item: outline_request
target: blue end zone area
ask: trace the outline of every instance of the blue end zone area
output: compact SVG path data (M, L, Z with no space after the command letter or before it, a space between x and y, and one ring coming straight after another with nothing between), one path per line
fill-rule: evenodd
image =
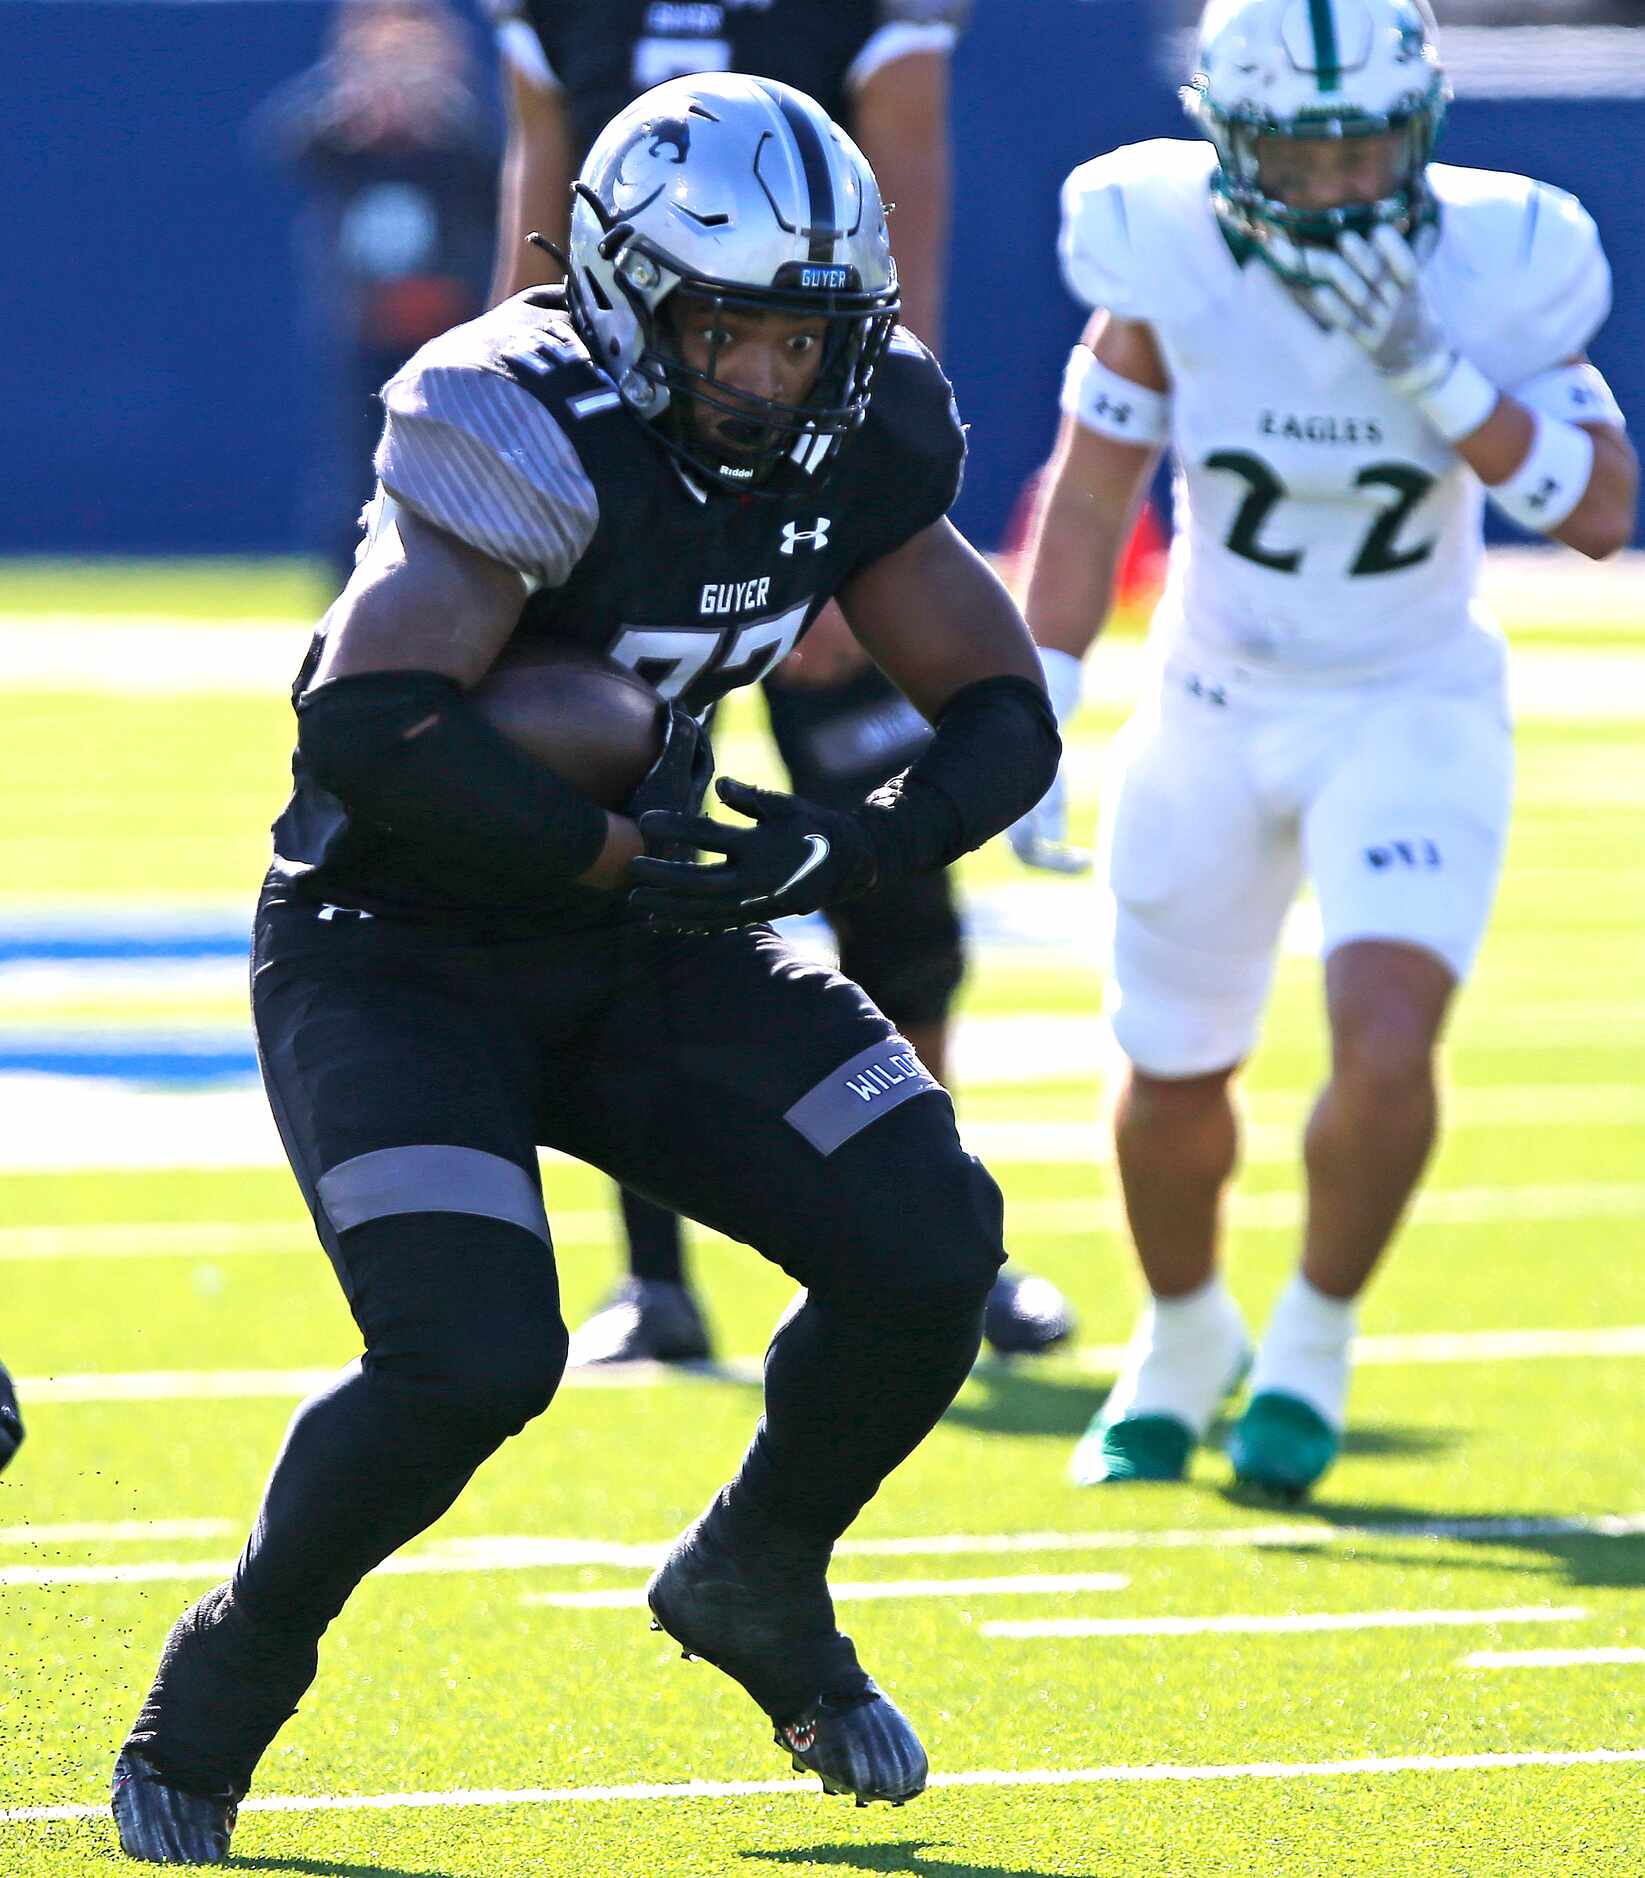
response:
M212 910L183 912L114 909L94 912L10 916L0 927L0 1073L114 1079L129 1083L194 1084L255 1076L257 1065L248 1026L192 1023L137 1028L117 1023L93 1029L83 1021L51 1024L49 999L41 1013L46 1022L26 1022L29 1002L7 1000L7 973L17 985L31 977L30 968L71 967L62 996L93 995L117 1012L122 995L140 995L152 972L155 988L166 985L166 968L221 964L224 989L243 981L249 949L249 930L243 914ZM138 983L110 985L107 973L124 965L138 968ZM73 976L73 967L88 967L83 981Z
M258 1069L255 1053L249 1044L174 1046L146 1038L124 1043L113 1041L106 1034L93 1038L71 1037L33 1038L26 1044L8 1042L0 1036L0 1075L26 1073L110 1079L142 1083L196 1083L254 1075Z
M240 995L247 963L249 932L239 916L226 913L150 913L118 908L103 912L12 916L0 925L0 1074L57 1076L173 1086L245 1079L258 1073L249 1024L190 1019L186 1007L191 987L219 1013L226 994ZM968 943L975 950L1006 949L1053 966L1087 950L1098 919L1093 883L1026 883L971 895L964 912ZM159 994L180 1005L176 1023L118 1022L122 999L142 1000ZM816 917L782 922L785 933L799 948L832 957L832 943L825 921ZM97 1027L79 1014L53 1019L52 1004L69 1000L82 1008L89 998L106 1005L115 1021ZM68 968L45 999L7 998L41 969ZM189 972L182 997L168 967Z
M129 915L120 926L98 920L64 920L16 921L0 928L0 966L33 962L162 961L244 958L250 946L247 926L219 921L144 920L134 926Z

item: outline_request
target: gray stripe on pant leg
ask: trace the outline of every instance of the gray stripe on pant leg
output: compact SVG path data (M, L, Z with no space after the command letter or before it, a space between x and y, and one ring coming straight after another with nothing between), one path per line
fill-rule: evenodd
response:
M908 1040L896 1035L859 1053L828 1074L785 1113L785 1119L824 1157L891 1109L919 1094L942 1088L919 1061Z
M533 1176L520 1166L497 1155L469 1148L433 1144L387 1148L363 1154L327 1170L318 1181L318 1196L332 1227L339 1233L377 1218L412 1212L454 1212L496 1219L522 1227L548 1245L549 1232L540 1192Z

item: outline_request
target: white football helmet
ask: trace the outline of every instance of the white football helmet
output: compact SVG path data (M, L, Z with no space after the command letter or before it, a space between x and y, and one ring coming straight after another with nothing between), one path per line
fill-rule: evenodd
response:
M1434 24L1424 0L1209 0L1200 25L1195 75L1181 95L1188 113L1215 147L1221 163L1213 182L1213 203L1224 224L1270 259L1297 246L1333 244L1346 228L1363 235L1388 222L1409 238L1433 217L1432 200L1423 178L1451 95L1434 44ZM1257 138L1339 139L1403 132L1395 188L1381 200L1319 209L1292 209L1263 190L1257 159Z
M635 99L599 134L573 187L568 283L571 312L584 340L633 413L651 424L661 441L715 482L740 489L769 484L784 458L814 477L837 440L862 422L874 374L900 305L881 197L870 166L850 138L807 95L778 82L735 74L712 73L672 80ZM751 400L718 391L713 373L687 368L660 309L680 288L721 308L826 319L828 327L821 370L803 405L757 400L760 445L730 464L690 419L694 402L747 418Z

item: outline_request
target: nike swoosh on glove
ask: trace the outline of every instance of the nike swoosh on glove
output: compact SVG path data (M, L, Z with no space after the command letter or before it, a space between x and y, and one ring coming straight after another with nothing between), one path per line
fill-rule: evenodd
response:
M647 852L630 863L630 905L658 926L677 931L708 933L810 912L864 892L873 885L878 868L870 838L854 813L827 809L798 798L722 778L716 784L718 799L753 823L745 828L701 816L655 809L638 820ZM684 849L721 853L725 860L699 863L670 857Z

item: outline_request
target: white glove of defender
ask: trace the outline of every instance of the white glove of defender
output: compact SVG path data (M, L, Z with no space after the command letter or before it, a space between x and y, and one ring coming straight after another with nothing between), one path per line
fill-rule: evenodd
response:
M1405 395L1417 396L1443 379L1456 358L1455 346L1432 308L1420 278L1418 259L1407 239L1393 227L1383 223L1368 238L1344 231L1334 249L1299 249L1300 277L1293 289L1301 304L1324 329L1343 331L1364 350L1374 367Z
M1023 864L1034 868L1071 875L1088 872L1094 863L1091 851L1069 845L1067 822L1067 793L1061 765L1050 788L1037 804L1009 828L1007 836L1014 853Z
M1008 829L1007 838L1018 860L1029 867L1070 875L1088 872L1094 863L1091 851L1069 845L1067 791L1061 764L1051 786L1039 802ZM1060 729L1077 712L1081 685L1081 663L1072 655L1053 648L1040 648L1040 657L1054 714Z

